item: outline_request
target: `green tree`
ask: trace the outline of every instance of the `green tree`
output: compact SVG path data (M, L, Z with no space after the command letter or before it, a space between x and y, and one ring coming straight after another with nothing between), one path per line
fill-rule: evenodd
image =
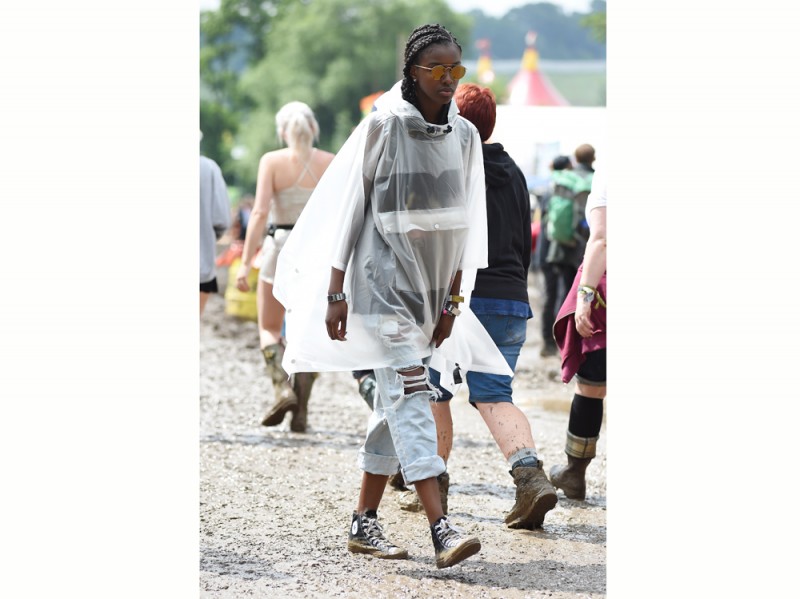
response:
M444 0L316 0L311 3L291 2L272 19L265 37L264 58L243 74L240 89L249 96L255 105L240 128L236 141L245 151L244 156L234 164L237 179L254 188L258 160L263 153L280 147L275 128L274 115L283 104L293 100L305 101L313 109L320 124L320 146L335 153L361 118L359 103L361 98L374 92L387 90L401 77L402 55L407 37L415 27L429 22L440 23L454 33L465 50L469 45L470 19L451 10Z
M586 16L581 20L581 24L589 29L593 37L602 44L606 44L606 2L601 0L596 0L592 4L592 8L593 12Z
M200 13L200 99L200 127L203 133L200 152L218 161L227 179L236 183L231 152L241 119L253 106L252 100L240 89L239 80L242 71L263 58L265 51L265 32L269 31L271 21L290 0L222 0L216 11L204 11Z

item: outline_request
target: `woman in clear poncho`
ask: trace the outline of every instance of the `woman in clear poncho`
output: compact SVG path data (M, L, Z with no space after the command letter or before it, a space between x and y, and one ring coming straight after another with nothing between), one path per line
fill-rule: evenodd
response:
M429 24L413 31L405 48L404 79L378 100L375 111L356 128L327 170L279 258L275 288L276 297L287 307L287 344L284 366L287 372L374 369L378 388L365 442L359 452L359 465L364 472L358 506L353 516L348 549L385 558L407 558L407 552L386 540L377 522L377 511L388 476L400 470L407 483L414 483L431 526L438 567L448 567L479 551L480 541L466 536L452 526L443 514L436 477L446 469L437 452L436 430L428 402L435 392L428 379L428 365L433 359L443 373L472 368L510 374L507 365L476 318L466 308L454 329L459 305L471 289L476 269L486 266L487 252L484 176L479 136L474 126L459 116L452 99L458 80L464 75L459 44L445 28Z

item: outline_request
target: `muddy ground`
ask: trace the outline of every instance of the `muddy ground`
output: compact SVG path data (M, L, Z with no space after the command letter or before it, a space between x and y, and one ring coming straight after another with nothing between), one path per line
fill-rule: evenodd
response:
M349 373L322 373L316 382L309 403L309 427L306 433L290 433L287 421L279 427L265 428L259 424L273 396L260 353L255 323L225 315L222 294L211 297L200 325L200 580L200 597L414 597L593 598L606 596L606 428L603 424L596 458L588 469L587 501L569 501L559 491L559 503L547 516L542 530L532 531L507 530L502 519L514 503L515 489L507 464L477 412L468 405L465 386L453 401L455 441L448 467L450 478L449 512L454 523L480 538L483 547L479 554L445 571L437 569L425 515L399 510L397 492L387 488L379 513L388 537L409 550L410 560L382 560L347 552L346 545L350 517L356 503L361 475L355 462L369 413ZM572 386L560 383L557 358L539 358L541 342L536 318L529 321L528 340L520 356L515 383L515 401L530 419L537 448L546 468L565 461L563 450ZM530 276L531 304L536 315L541 301L537 278Z

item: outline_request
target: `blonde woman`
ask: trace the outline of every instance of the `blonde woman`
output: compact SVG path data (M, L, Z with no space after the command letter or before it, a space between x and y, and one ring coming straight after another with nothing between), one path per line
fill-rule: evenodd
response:
M303 102L294 101L283 106L276 115L278 137L288 147L265 153L259 163L255 200L247 227L242 256L242 264L237 273L237 288L242 291L249 291L247 277L254 257L263 239L260 270L257 286L257 302L260 345L274 389L275 402L261 423L266 427L280 424L288 412L292 412L291 431L305 432L307 422L307 403L314 377L313 373L298 373L289 378L281 366L285 344L282 333L285 308L273 297L273 285L278 255L319 180L335 155L312 146L319 136L319 126L311 108ZM264 232L269 219L270 226L268 235L264 239Z

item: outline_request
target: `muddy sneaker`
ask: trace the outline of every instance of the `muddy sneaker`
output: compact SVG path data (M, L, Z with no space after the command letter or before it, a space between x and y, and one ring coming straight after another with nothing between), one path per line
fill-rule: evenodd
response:
M516 487L516 502L512 509L504 520L510 529L532 529L541 527L546 513L554 508L557 502L557 494L553 486L543 472L541 459L536 466L518 466L511 471Z
M398 497L398 504L401 510L412 512L418 512L425 511L415 490L409 490ZM449 474L445 472L437 476L437 481L439 486L441 506L444 514L448 515Z
M363 516L354 511L348 541L348 551L355 553L366 553L382 559L408 559L408 551L398 547L385 538L381 527L377 520L377 512L369 509Z
M464 532L450 524L446 516L443 516L430 527L436 555L436 565L439 569L450 567L479 552L481 548L481 543L477 537L466 537Z

